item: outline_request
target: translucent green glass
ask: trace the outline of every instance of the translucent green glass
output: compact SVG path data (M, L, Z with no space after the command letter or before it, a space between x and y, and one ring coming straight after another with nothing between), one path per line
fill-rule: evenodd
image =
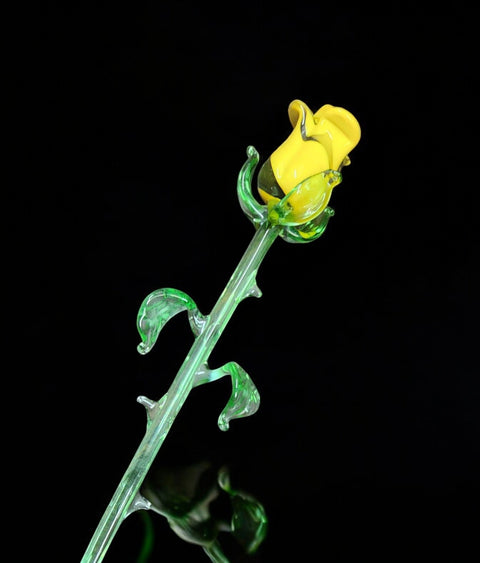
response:
M195 386L216 380L226 375L232 376L233 394L219 417L219 425L222 430L227 430L230 420L252 414L259 408L259 394L247 373L236 362L230 362L220 368L209 369L208 358L240 301L250 296L260 297L261 293L256 284L257 270L266 253L278 234L278 230L265 222L257 231L221 296L208 317L202 317L193 302L182 292L174 290L160 290L148 296L141 307L138 321L142 342L138 347L142 354L151 350L161 329L170 318L184 309L188 310L191 324L197 336L190 350L166 395L157 402L140 396L139 401L147 410L148 422L146 434L124 475L82 559L83 563L101 561L123 520L135 510L151 508L151 504L138 493L147 473L187 396Z
M138 313L137 324L141 340L137 350L142 354L148 353L155 344L160 332L172 317L185 311L195 338L192 346L166 394L157 401L141 396L136 400L145 406L147 413L147 427L146 432L95 532L81 563L101 562L121 524L132 512L139 510L155 510L155 506L140 493L140 488L179 411L193 388L230 375L232 382L232 395L219 416L218 423L221 430L227 430L231 420L251 415L258 410L260 399L259 394L250 377L242 367L232 361L220 367L212 368L208 365L210 355L239 303L248 296L261 297L256 281L257 271L269 248L279 235L287 241L297 243L311 242L322 234L333 212L329 207L319 211L324 202L314 198L305 208L297 205L294 211L290 203L295 194L302 196L312 190L318 182L339 182L341 178L338 172L328 171L303 181L291 193L269 205L260 204L252 195L252 177L260 156L252 146L247 148L247 160L239 173L237 191L241 208L256 228L253 238L210 314L203 316L190 296L177 289L165 288L153 292L145 298ZM247 549L254 549L263 538L266 521L264 513L252 500L231 491L227 477L223 476L219 481L224 490L229 490L238 506L231 526L241 535L246 534L243 520L248 514L251 521L261 522L261 532L250 537L251 546ZM214 542L206 551L213 561L224 561Z

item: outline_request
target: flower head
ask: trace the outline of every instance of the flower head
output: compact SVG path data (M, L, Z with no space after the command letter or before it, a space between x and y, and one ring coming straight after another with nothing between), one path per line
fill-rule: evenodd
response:
M327 104L323 106L314 114L305 103L299 100L295 100L289 105L288 112L293 131L280 147L274 152L261 168L258 178L258 188L261 198L269 206L271 222L287 225L300 225L312 220L321 214L328 204L332 190L341 180L340 170L344 165L349 164L348 154L357 144L360 138L360 127L354 116L345 109Z

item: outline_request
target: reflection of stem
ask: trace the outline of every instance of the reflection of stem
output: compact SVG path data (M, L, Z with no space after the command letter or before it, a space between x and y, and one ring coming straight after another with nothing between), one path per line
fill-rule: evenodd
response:
M203 548L205 552L213 563L229 563L229 560L225 556L223 552L217 542L215 542L208 546L204 546Z
M152 520L150 516L147 511L142 511L141 513L144 524L144 538L142 548L136 563L147 563L153 549L154 539L154 529Z
M258 229L246 251L207 320L202 332L195 340L188 354L167 393L167 398L161 408L151 408L152 418L142 441L123 477L98 526L80 563L97 563L102 561L115 535L124 519L134 510L151 508L147 500L143 506L137 495L151 465L183 404L194 385L197 372L206 364L213 349L240 301L249 296L261 296L260 292L256 285L256 275L259 267L268 250L280 232L265 221Z

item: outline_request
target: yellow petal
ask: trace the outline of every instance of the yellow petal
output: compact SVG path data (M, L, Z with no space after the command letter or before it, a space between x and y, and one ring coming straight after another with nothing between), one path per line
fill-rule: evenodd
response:
M299 100L294 100L290 105L288 111L289 117L293 127L293 131L283 144L271 155L271 164L276 180L286 195L299 183L305 179L329 168L328 155L324 147L313 139L309 140L309 132L315 125L314 116L308 106Z
M299 100L293 100L288 109L289 118L294 130L287 139L271 156L271 164L276 180L286 195L299 183L309 177L329 169L337 170L348 154L356 145L360 138L360 127L354 116L345 109L327 104L323 106L314 114L306 104Z
M314 116L314 125L311 131L311 136L327 148L329 154L330 168L336 170L339 168L345 158L359 142L361 133L359 124L355 117L348 111L340 107L336 107L326 104L317 111Z

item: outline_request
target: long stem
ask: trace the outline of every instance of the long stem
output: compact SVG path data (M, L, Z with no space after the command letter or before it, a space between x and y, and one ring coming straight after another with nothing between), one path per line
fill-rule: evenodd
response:
M212 311L202 332L195 340L167 393L167 398L161 409L157 409L137 450L102 518L80 563L97 563L102 561L115 535L124 519L132 512L132 505L152 463L156 456L177 415L194 385L195 375L202 366L206 364L213 349L240 301L250 295L260 295L255 280L258 269L268 250L279 233L278 229L265 222L257 231Z

